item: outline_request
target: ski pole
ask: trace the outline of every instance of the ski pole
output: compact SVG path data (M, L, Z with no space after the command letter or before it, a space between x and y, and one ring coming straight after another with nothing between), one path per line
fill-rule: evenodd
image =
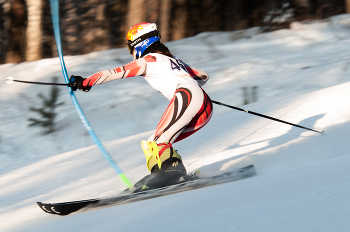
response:
M229 105L216 101L211 101L214 103L219 105L228 107L236 110L243 111L247 113L251 114L265 118L276 121L287 124L304 129L312 131L319 133L324 134L324 129L323 131L319 131L305 127L295 124L285 121L275 118L265 115L261 114L251 111L246 110L244 109Z
M71 87L70 84L62 83L54 83L38 82L26 81L20 80L16 80L12 77L8 77L7 79L6 77L6 81L8 84L12 84L14 82L18 82L31 84L46 85L50 85L63 86L67 86Z

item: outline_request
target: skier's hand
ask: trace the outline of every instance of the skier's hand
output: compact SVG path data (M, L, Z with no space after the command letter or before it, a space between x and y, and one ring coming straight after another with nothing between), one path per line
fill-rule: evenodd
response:
M82 91L87 92L91 89L91 86L83 86L83 81L86 79L80 76L77 76L71 75L70 80L69 87L71 87L73 91L76 91L78 89Z

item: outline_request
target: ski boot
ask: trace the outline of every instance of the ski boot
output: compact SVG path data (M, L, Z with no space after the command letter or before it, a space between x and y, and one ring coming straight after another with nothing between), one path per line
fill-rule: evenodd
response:
M179 183L180 178L186 176L186 170L182 162L181 156L177 152L172 146L171 143L162 143L158 144L153 141L147 141L143 140L141 143L142 148L145 154L147 167L151 174L145 177L136 183L133 187L133 192L145 191L150 189L159 188Z

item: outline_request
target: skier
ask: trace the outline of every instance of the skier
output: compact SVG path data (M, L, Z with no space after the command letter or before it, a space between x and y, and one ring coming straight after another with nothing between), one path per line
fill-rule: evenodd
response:
M171 145L191 135L208 123L212 115L213 106L211 100L201 87L206 83L209 77L207 73L202 70L189 66L176 57L172 55L167 47L161 42L161 37L156 23L145 23L135 24L127 33L126 40L126 44L134 60L130 63L123 66L102 71L96 73L87 78L83 78L79 76L71 76L70 81L74 91L78 89L82 91L88 92L92 86L102 84L111 81L136 76L143 76L152 87L169 99L170 103L163 115L154 133L146 140L141 141L141 145L146 157L146 165L151 174L145 177L134 185L130 191L136 192L176 184L186 173L181 157Z

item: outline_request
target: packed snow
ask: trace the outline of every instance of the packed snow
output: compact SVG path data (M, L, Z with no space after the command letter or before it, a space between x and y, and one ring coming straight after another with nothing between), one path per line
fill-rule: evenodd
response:
M48 94L51 87L18 83L7 84L5 79L11 76L19 80L49 82L56 76L64 83L58 57L34 62L0 65L0 140L0 231L194 231L266 231L270 232L291 231L350 231L350 145L349 141L350 117L350 15L340 15L326 20L295 23L288 29L260 34L259 28L230 32L206 32L190 38L166 43L172 52L183 61L208 72L211 80L203 88L213 100L232 105L321 131L326 130L323 135L220 106L215 105L213 118L208 125L187 139L173 145L182 157L188 172L199 167L203 176L210 175L254 164L258 173L255 177L219 185L133 203L77 213L65 217L46 214L36 205L36 201L49 202L61 202L113 196L122 191L125 187L94 144L85 130L76 112L65 87L61 87L60 100L66 103L58 109L57 132L43 136L41 127L28 127L28 117L39 117L28 110L30 106L38 107L41 103L37 93ZM134 183L148 173L140 143L152 133L169 101L152 89L142 77L134 77L93 87L89 93L75 92L86 115L100 139L129 179ZM126 49L114 49L78 56L66 56L65 60L69 74L80 75L86 77L98 71L124 65L132 60ZM249 95L257 88L257 101L244 106L243 88L247 88Z

